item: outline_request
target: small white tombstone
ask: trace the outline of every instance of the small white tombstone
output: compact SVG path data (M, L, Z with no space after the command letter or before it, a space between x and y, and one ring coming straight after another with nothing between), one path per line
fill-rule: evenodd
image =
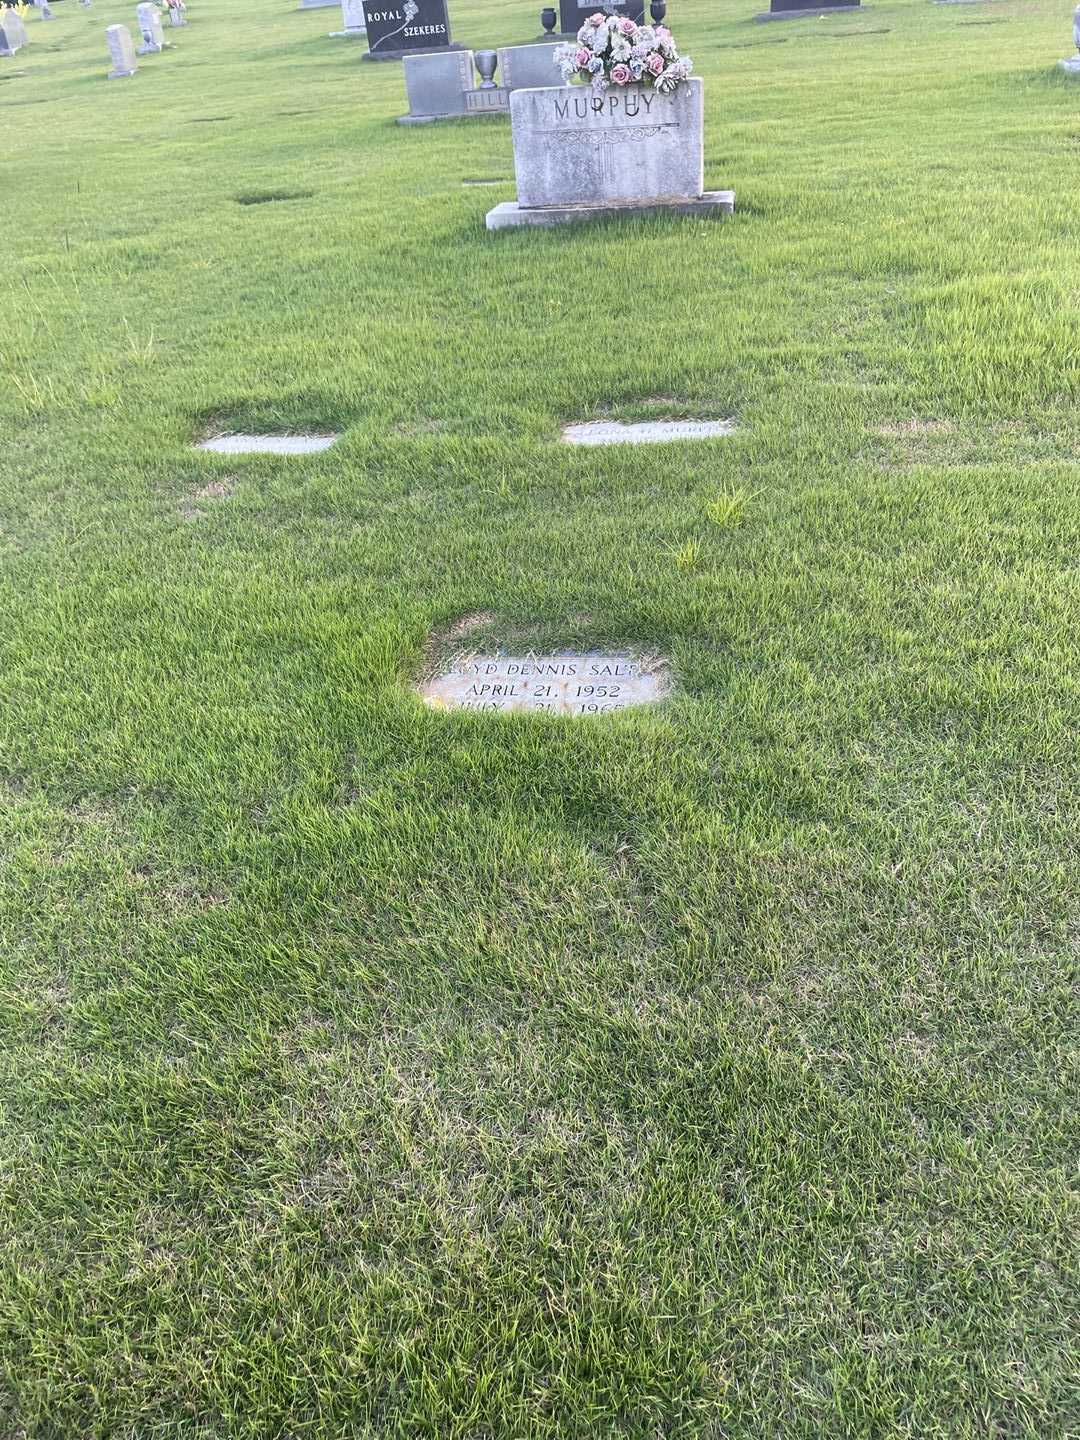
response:
M342 19L343 29L336 32L331 32L332 38L346 38L356 36L367 36L366 23L363 0L341 0Z
M106 28L106 35L112 66L107 79L132 77L136 72L135 50L130 30L125 25L116 24Z
M147 2L137 5L137 17L142 39L142 43L137 51L139 55L162 52L164 44L163 30L160 13L154 3Z
M0 54L13 54L29 42L25 25L20 16L12 9L5 8L0 13L0 29L3 37L0 41Z
M174 28L186 25L186 21L183 9L180 5L170 5L168 9L170 27Z
M1059 62L1060 68L1070 75L1080 77L1080 4L1078 4L1074 14L1073 37L1078 53Z

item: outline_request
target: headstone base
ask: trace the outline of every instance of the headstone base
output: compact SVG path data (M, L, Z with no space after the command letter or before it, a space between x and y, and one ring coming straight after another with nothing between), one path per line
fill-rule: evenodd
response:
M865 11L871 8L858 3L837 5L829 4L793 9L761 12L754 17L756 21L761 22L802 18L814 18L820 15L856 11Z
M129 70L125 69L123 70L113 70L108 73L106 78L110 80L118 78L128 78L133 77L137 72L133 69Z
M458 121L476 118L506 117L509 111L505 109L494 109L490 110L459 111L448 113L425 115L416 115L410 114L397 117L397 123L401 125L421 125L446 121Z
M385 61L400 61L410 56L445 53L449 51L459 51L463 49L462 43L454 42L448 45L417 48L410 48L402 50L390 50L374 53L367 51L360 57L362 61L380 62Z
M162 45L144 43L137 48L137 55L141 56L154 53L162 53L165 47Z
M1059 60L1059 68L1067 74L1080 78L1080 55L1065 59Z
M735 191L706 191L699 197L684 200L635 202L551 207L522 207L515 201L501 203L487 213L486 228L492 230L522 226L550 226L615 217L623 218L662 215L696 216L700 218L719 218L734 213Z

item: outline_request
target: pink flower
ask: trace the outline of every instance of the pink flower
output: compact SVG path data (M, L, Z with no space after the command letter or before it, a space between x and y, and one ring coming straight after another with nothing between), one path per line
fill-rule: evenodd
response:
M662 41L669 41L672 37L671 32L667 27L659 26L655 28L655 33L658 39Z
M589 17L587 23L595 28L599 28L604 25L606 17L601 13L598 12Z
M663 57L659 53L654 51L645 59L645 67L653 76L657 76L665 69L665 62Z
M591 51L582 47L577 50L575 54L575 60L578 67L583 68L587 66L592 54Z
M632 75L628 66L620 63L613 66L610 73L610 77L613 82L618 85L624 85L630 82Z
M618 28L621 33L628 36L634 34L637 27L634 21L628 17L624 17L619 21Z

